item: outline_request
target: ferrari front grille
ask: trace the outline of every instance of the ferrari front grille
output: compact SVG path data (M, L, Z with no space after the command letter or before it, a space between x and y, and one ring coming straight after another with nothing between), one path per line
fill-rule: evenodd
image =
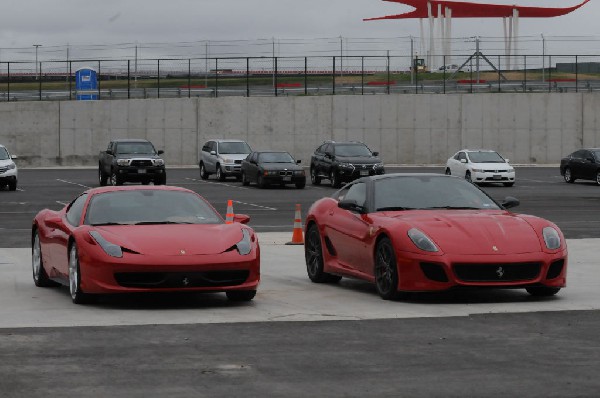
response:
M529 262L527 263L469 263L453 264L453 269L457 278L466 282L495 282L502 283L507 282L526 281L535 279L540 273L541 263Z
M554 279L560 276L564 267L564 259L561 259L556 261L552 262L547 273L546 278L549 279Z
M246 281L249 275L249 270L231 270L227 271L186 272L129 272L115 273L115 279L119 285L124 287L157 289L166 288L184 288L207 287L220 287L240 285Z

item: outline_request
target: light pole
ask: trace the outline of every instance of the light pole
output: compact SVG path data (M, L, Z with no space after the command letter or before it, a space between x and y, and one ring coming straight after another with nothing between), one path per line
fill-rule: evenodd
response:
M42 46L43 45L37 44L32 45L35 47L35 76L36 81L38 77L38 48Z

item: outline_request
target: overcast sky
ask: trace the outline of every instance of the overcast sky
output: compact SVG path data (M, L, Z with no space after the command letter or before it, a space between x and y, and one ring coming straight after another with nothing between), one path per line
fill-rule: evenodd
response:
M335 38L339 36L357 38L386 38L420 36L418 20L403 20L363 22L363 18L382 16L410 11L411 7L379 0L172 0L165 1L151 0L18 0L5 0L0 18L0 60L5 61L8 53L17 52L25 59L34 44L41 44L40 56L51 56L52 46L102 45L124 43L173 43L226 40ZM600 31L598 20L600 16L600 0L592 0L582 8L566 16L548 19L520 19L520 36L574 36L597 37L586 44L581 44L587 53L600 54ZM502 38L503 34L502 20L498 19L459 20L453 19L453 37L485 36ZM531 6L564 7L575 5L580 0L490 0L489 3Z

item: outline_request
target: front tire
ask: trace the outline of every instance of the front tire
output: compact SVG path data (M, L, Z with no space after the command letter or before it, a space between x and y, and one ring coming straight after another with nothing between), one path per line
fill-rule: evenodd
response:
M600 169L598 172L597 170L596 179L596 184L599 185L600 185Z
M35 230L33 239L32 248L32 268L33 278L35 286L40 287L47 287L58 286L59 284L49 279L46 272L43 264L41 246L38 230Z
M304 181L300 182L295 183L295 187L298 189L302 189L305 188L306 182Z
M445 173L445 175L451 175L451 171L450 168L446 168Z
M571 170L569 167L566 167L564 171L564 178L565 182L570 183L574 183L575 179L572 175Z
M115 170L113 170L110 177L110 182L112 186L119 186L123 185L123 181L121 177L119 176Z
M77 246L74 241L71 245L69 252L69 289L70 293L73 303L77 304L81 304L88 303L91 297L87 294L82 291L81 286L81 275L80 264L78 256L78 251Z
M397 264L394 249L392 243L389 238L385 237L377 244L375 255L375 268L374 272L376 289L381 298L385 300L393 300L400 297L398 290L399 277Z
M472 180L472 176L470 171L467 171L465 175L465 180L471 183L473 182Z
M221 167L219 164L217 164L216 169L216 176L217 180L222 182L225 181L226 177L224 173L222 172Z
M266 188L267 184L262 174L259 174L257 178L257 184L259 188Z
M9 191L16 191L17 187L17 179L15 178L8 182L8 185Z
M558 288L548 287L543 286L541 287L532 287L526 288L526 290L530 295L538 297L548 297L556 295L561 289L562 288Z
M102 186L106 186L107 184L108 176L106 176L104 172L103 172L101 168L99 168L99 185Z
M250 301L254 298L256 294L256 290L245 290L241 291L227 291L226 294L228 300L236 302L241 302Z
M331 186L334 188L339 188L341 185L341 183L339 175L335 170L332 170L330 174L330 178Z
M241 177L242 181L242 185L244 186L248 186L249 184L249 182L247 178L245 173L243 172L242 171Z
M330 274L324 271L324 264L323 253L320 234L317 227L314 223L309 229L306 235L305 246L305 261L307 269L307 273L310 280L315 283L325 283L329 282L336 283L341 279L341 276Z
M206 170L204 164L202 163L204 162L200 163L200 176L202 180L207 180L209 176L209 174Z
M311 180L312 185L320 185L321 182L321 178L317 175L317 171L315 168L311 168L310 172Z

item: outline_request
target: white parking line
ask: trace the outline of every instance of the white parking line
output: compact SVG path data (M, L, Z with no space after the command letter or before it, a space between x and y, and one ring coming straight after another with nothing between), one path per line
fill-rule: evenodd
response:
M69 181L60 179L57 179L57 181L63 182L68 184L75 185L89 189L91 188L93 188L82 184L81 184Z
M186 180L208 184L212 184L216 185L229 187L239 189L247 190L249 188L242 186L236 186L228 184L221 182L208 181L199 179L185 177Z
M259 208L259 210L277 211L279 209L266 206L256 205L258 204L247 203L239 201L235 201L234 199L233 203L237 203L240 204L254 207Z

